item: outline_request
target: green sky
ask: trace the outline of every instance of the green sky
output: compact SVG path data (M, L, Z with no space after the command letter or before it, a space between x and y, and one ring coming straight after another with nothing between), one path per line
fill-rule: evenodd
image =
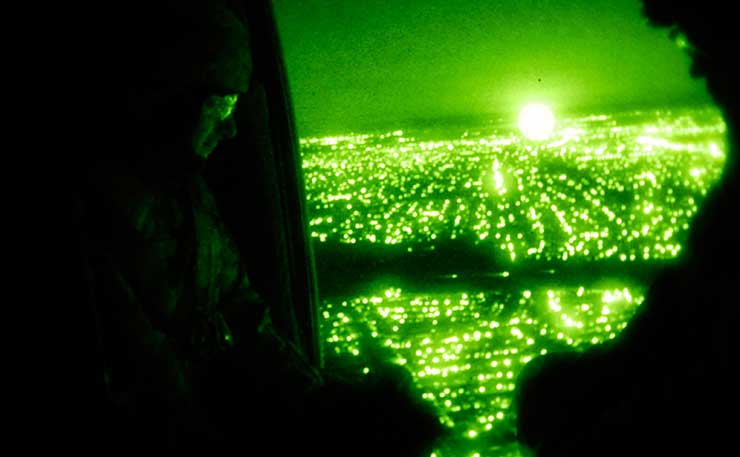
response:
M539 100L550 104L556 113L578 108L598 110L621 104L662 105L676 101L709 102L702 80L692 80L688 73L690 59L667 36L667 30L650 28L641 14L639 0L274 0L298 125L300 133L342 132L369 124L393 126L402 119L515 112L527 101Z

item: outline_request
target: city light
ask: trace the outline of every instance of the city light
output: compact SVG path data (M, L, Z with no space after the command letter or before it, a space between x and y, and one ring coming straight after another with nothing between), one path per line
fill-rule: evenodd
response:
M324 353L355 357L363 374L371 372L363 357L368 338L394 353L392 362L409 370L425 399L436 407L442 420L456 431L445 445L452 453L436 450L436 455L518 455L512 401L518 373L533 358L555 351L578 351L616 339L642 304L649 283L644 274L679 260L693 219L711 187L717 183L724 163L725 125L717 109L692 107L563 117L547 137L533 143L525 129L504 120L443 129L399 129L301 140L311 234L321 269L319 283L338 291L322 296L321 327ZM419 255L425 267L413 271L415 277L369 283L348 280L338 273L352 270L366 257L398 256L400 251L407 259ZM465 254L453 258L451 251Z
M550 137L555 126L555 119L551 110L547 105L540 103L531 103L522 108L518 120L518 126L524 136L531 140L544 140Z

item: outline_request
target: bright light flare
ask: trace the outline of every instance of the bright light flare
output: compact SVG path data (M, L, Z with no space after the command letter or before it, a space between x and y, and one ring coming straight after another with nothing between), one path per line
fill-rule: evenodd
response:
M533 103L525 106L520 112L518 120L518 126L524 136L528 139L538 141L547 139L551 135L554 128L555 122L554 116L550 108L546 105L539 103Z

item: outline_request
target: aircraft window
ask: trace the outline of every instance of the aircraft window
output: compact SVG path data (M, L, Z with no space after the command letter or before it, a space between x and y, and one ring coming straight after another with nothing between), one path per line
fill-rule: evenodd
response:
M680 260L691 223L708 192L721 178L725 156L725 122L704 88L704 81L690 78L686 41L680 36L672 42L665 31L649 27L637 0L602 1L462 0L388 1L274 0L297 122L312 239L318 272L323 353L355 357L358 370L371 371L364 350L374 344L391 351L394 362L405 367L454 433L435 453L438 457L519 455L511 404L517 375L527 362L549 351L579 350L614 339L638 309L655 272Z

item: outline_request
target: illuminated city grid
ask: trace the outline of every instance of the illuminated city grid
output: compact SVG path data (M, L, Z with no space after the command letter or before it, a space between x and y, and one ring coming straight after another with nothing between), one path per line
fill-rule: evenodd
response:
M555 350L577 349L613 339L625 326L643 299L643 290L616 285L602 286L553 287L545 285L533 289L424 294L407 292L391 286L377 295L357 297L339 302L326 302L323 309L322 330L326 350L361 356L364 334L376 339L378 343L391 348L396 356L395 362L408 368L426 398L437 407L445 423L459 432L446 447L454 449L456 455L471 455L476 452L510 446L514 439L514 420L509 410L516 378L522 367L535 356Z
M540 144L525 140L513 126L493 125L489 129L467 130L454 137L424 141L404 131L302 139L303 165L309 206L311 236L320 243L375 244L404 245L409 250L432 249L440 242L459 239L499 252L499 256L513 261L582 259L588 261L610 258L628 262L677 257L691 221L708 189L720 176L724 159L724 122L716 109L706 108L586 116L561 120L551 140Z
M578 350L613 339L627 324L644 299L648 284L614 274L614 278L567 279L559 274L574 258L595 264L609 259L637 266L678 256L689 226L709 188L719 179L724 158L724 121L713 107L563 118L551 140L540 145L523 140L513 126L494 124L478 130L468 129L446 139L419 140L404 131L301 140L312 232L319 255L322 243L339 243L349 251L363 245L400 244L409 251L429 250L446 240L467 239L481 249L490 249L502 266L489 287L450 286L441 291L430 276L429 287L388 284L371 294L350 289L332 297L323 297L321 326L324 352L356 356L363 366L363 341L368 339L393 351L395 362L407 368L426 399L436 406L444 423L452 427L453 436L434 453L439 457L478 457L519 455L511 406L516 379L523 366L534 357L548 352ZM503 270L516 265L539 265L556 266L548 280Z

